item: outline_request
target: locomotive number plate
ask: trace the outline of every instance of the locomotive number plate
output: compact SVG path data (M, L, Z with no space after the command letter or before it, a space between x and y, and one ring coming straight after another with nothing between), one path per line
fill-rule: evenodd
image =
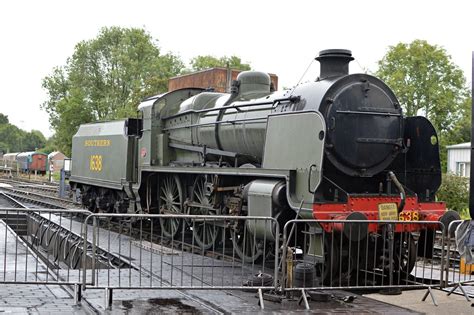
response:
M399 215L399 220L402 221L419 221L420 216L418 211L402 211Z
M90 171L99 172L103 171L102 170L102 155L91 155L89 159L89 161Z
M382 220L397 220L399 219L397 207L398 209L398 207L396 203L382 203L378 205L379 219Z

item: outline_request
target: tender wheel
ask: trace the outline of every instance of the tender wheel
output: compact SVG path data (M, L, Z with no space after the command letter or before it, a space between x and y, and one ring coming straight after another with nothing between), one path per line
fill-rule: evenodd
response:
M231 235L234 248L235 252L244 263L251 263L257 261L263 257L263 249L264 247L262 243L263 241L255 237L254 233L242 223L237 229L232 231Z
M159 190L160 214L183 214L183 195L181 183L177 175L168 175L163 178L160 185ZM160 219L160 224L163 235L168 238L172 238L176 236L180 230L182 220L178 219Z
M193 185L191 196L191 206L188 207L189 214L194 215L214 215L218 214L216 209L213 208L213 198L206 189L206 177L200 174L196 179ZM215 221L207 220L200 221L198 220L192 220L190 223L193 230L193 236L197 244L202 248L206 250L211 248L217 240L220 233L220 228L216 226Z

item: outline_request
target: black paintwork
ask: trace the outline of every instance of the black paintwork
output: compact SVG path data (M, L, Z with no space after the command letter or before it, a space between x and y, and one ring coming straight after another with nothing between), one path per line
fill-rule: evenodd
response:
M407 117L405 120L404 143L406 147L405 152L399 155L391 166L397 177L406 187L418 195L420 201L434 201L436 192L441 184L441 168L440 164L438 139L433 125L424 117Z
M402 147L403 127L403 117L396 98L392 91L385 84L375 77L360 74L346 76L336 81L327 92L323 101L319 108L325 117L327 126L326 149L326 156L331 163L344 173L351 176L370 177L384 170L394 159Z

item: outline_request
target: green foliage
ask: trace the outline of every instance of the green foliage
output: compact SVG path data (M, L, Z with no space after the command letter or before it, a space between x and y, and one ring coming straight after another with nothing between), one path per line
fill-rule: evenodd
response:
M8 116L1 113L0 114L0 125L8 124L9 122Z
M448 144L456 144L466 142L471 142L471 128L472 106L472 98L468 96L460 106L460 117L455 123L453 127L449 132L445 134L444 138Z
M251 70L250 64L246 63L242 63L241 57L233 56L229 57L225 56L218 58L208 55L201 55L191 59L190 63L192 68L191 71L198 71L211 68L218 67L229 67L233 69L242 70Z
M423 40L415 40L409 44L401 43L394 46L390 46L385 56L378 62L379 68L376 75L389 85L395 93L407 116L423 115L430 120L438 132L440 151L440 157L442 170L446 170L447 158L446 145L470 141L470 112L471 100L462 70L452 62L445 49L436 45L431 45Z
M21 151L36 151L41 148L46 144L46 139L42 133L40 131L36 130L32 130L31 132L24 133L23 137L22 142L23 147L22 147Z
M463 209L460 213L459 213L462 220L468 220L472 219L470 215L470 213L468 208Z
M437 193L437 199L441 201L445 201L448 209L456 211L461 213L463 210L468 208L469 204L469 179L465 177L458 176L453 174L444 174L440 188Z
M379 68L376 75L389 85L393 89L407 116L415 116L421 113L430 120L438 131L442 133L451 130L460 117L460 109L468 94L465 80L462 70L452 62L445 49L436 45L431 45L423 40L415 40L409 44L401 43L394 46L390 46L385 56L378 62Z
M441 169L445 171L447 170L447 151L446 146L456 144L467 142L471 142L471 110L472 98L468 96L461 105L459 111L460 117L454 124L451 130L441 133L439 136L440 157L441 163Z
M48 154L54 151L58 151L56 144L55 137L55 135L54 135L46 140L46 144L40 149L38 151L43 153Z
M66 65L54 68L51 74L43 79L42 85L48 94L48 98L41 106L47 111L51 125L56 133L55 141L59 149L67 155L71 153L72 137L76 132L80 124L100 120L111 120L135 115L137 106L144 97L166 91L168 78L177 75L184 66L179 58L171 53L165 54L161 53L156 41L144 29L111 27L102 28L98 36L91 40L81 42L76 45L73 55L67 60Z
M10 152L18 152L33 151L44 146L46 142L44 135L40 131L34 130L27 132L20 129L14 125L8 123L8 119L6 115L0 114L0 151L5 153Z
M9 152L16 152L20 151L21 146L20 141L23 135L21 130L15 126L10 124L2 124L0 127L0 135L1 143L0 150L6 153Z

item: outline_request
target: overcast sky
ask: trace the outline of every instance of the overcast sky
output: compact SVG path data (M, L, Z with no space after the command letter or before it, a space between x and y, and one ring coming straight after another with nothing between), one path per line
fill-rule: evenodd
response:
M10 122L25 130L38 129L47 136L51 136L47 115L39 106L47 97L41 86L41 79L52 72L53 67L65 64L67 57L72 55L76 43L95 37L102 26L143 27L157 40L163 52L169 51L181 56L185 63L194 56L202 54L239 56L245 61L250 62L253 69L278 74L280 87L290 87L296 84L307 67L320 50L331 48L348 48L356 59L351 65L351 72L375 71L377 61L383 57L389 45L420 39L444 47L465 73L467 81L471 81L471 52L474 47L471 18L474 7L467 1L364 1L246 1L181 1L177 0L161 1L82 0L72 1L33 0L29 1L2 1L0 5L0 112L8 115ZM302 81L315 79L319 72L319 65L315 61Z

